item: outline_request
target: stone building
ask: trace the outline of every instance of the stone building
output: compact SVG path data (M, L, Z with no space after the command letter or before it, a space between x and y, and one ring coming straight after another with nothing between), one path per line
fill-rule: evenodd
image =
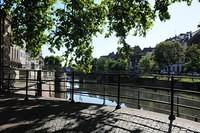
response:
M10 55L9 57L11 42L11 18L8 17L3 10L0 10L0 91L8 91L10 85L12 85L11 80L2 80L5 79L11 78L15 77L15 72L11 66L10 65Z

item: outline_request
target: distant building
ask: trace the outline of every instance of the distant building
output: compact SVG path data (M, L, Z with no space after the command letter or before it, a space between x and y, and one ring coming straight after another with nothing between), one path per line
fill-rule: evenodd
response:
M148 48L144 48L142 51L143 56L144 55L148 54L152 54L154 52L155 48L149 47Z
M194 43L196 43L200 44L200 30L198 30L194 32L181 33L180 35L172 37L173 38L166 39L166 41L174 41L180 43L181 46L185 49L190 45ZM177 63L170 66L170 71L175 73L178 74L182 73L184 70L185 61L185 57L182 57L182 59L181 57ZM161 71L166 71L167 73L168 69L167 67L163 70Z
M115 60L119 58L119 56L113 52L112 52L107 55L100 56L100 58L109 58Z
M24 49L17 46L11 44L11 37L12 33L11 26L11 18L7 16L4 14L0 14L1 15L0 20L1 24L0 28L1 34L0 38L1 42L1 50L0 54L1 58L1 66L2 64L5 66L9 66L17 68L32 69L37 69L35 70L42 69L44 62L43 64L43 59L40 54L39 58L38 56L38 59L33 59L31 58L29 53Z
M171 38L165 40L168 41L174 41L180 43L183 48L187 48L188 41L191 39L194 33L193 34L190 30L190 32L182 33L177 36L177 35Z
M17 46L11 46L10 49L10 64L15 67L17 68L30 69L41 70L44 65L44 60L42 56L41 57L41 53L38 57L39 58L33 59L31 58L29 53L27 52L26 51L26 50L21 48Z
M189 45L196 44L200 44L200 29L198 30L194 32L193 31L192 37L188 40L187 44Z

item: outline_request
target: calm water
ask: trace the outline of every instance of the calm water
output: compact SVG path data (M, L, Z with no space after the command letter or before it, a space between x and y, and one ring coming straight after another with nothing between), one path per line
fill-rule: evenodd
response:
M170 105L161 103L159 103L159 101L164 102L169 102L170 104L170 93L166 91L158 90L149 90L142 88L138 89L138 88L122 86L120 90L121 90L120 97L121 95L120 101L121 107L127 107L136 108L140 107L140 109L148 110L167 114L170 114ZM117 96L117 86L104 85L96 84L75 84L75 91L74 100L77 102L91 103L98 104L114 106L118 105L117 104L117 97L113 97L113 96ZM174 98L175 103L177 103L188 106L200 107L200 97L199 95L183 93L176 93L175 96L179 96L181 98ZM187 108L183 107L174 106L174 110L176 115L178 111L178 113L180 117L187 118L193 120L197 118L199 122L200 116L200 110L192 109ZM69 99L70 98L70 94L65 95L65 96L60 94L60 97ZM67 84L68 88L70 85L68 82ZM138 96L139 98L141 100L138 100ZM93 95L96 94L98 95ZM152 100L154 101L149 101Z

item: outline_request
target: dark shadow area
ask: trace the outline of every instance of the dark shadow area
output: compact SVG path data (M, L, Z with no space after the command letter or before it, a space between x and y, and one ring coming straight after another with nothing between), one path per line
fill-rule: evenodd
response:
M135 127L133 131L116 124L119 119L117 118L118 114L115 114L115 110L111 111L105 110L102 108L103 106L91 104L71 103L67 101L56 100L52 100L36 99L23 100L24 95L0 95L0 132L4 133L19 132L27 132L25 131L34 132L39 132L37 133L46 132L84 132L86 133L95 131L96 132L108 132L114 129L119 129L130 132L135 133L139 133L143 131Z

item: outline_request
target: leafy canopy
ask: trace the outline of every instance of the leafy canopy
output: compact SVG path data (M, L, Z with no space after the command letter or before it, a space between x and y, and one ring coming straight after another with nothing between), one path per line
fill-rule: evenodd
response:
M62 58L58 56L46 56L44 60L45 68L49 70L56 70L61 68L62 64Z
M95 63L96 67L96 70L94 71L101 72L106 72L104 71L109 72L116 72L123 71L127 70L127 65L125 61L120 59L116 59L118 58L114 59L109 57L100 57L100 58L96 60L96 65Z
M179 60L183 55L183 49L179 43L177 42L169 41L165 41L160 43L155 47L154 56L155 60L158 64L160 68L164 68L163 67L171 65L177 63Z
M65 55L66 65L75 67L85 72L89 72L92 68L91 64L92 60L92 53L93 49L92 42L92 38L98 33L102 33L104 26L107 26L108 32L105 37L108 37L114 34L119 38L119 42L123 47L120 51L124 58L128 58L130 54L130 47L126 41L126 36L132 33L135 35L145 36L147 32L153 25L154 19L158 16L162 22L170 18L170 15L168 11L168 8L172 3L185 1L189 6L192 0L158 0L152 5L149 0L101 0L97 2L97 0L22 0L4 0L4 5L0 8L13 17L13 43L22 46L26 44L27 51L30 51L33 57L37 56L41 50L42 45L49 44L51 50L65 48ZM65 8L65 9L54 6L61 1Z
M52 12L51 8L52 6L55 2L55 0L11 0L5 1L4 9L12 18L12 23L13 39L13 43L22 47L25 47L28 52L31 53L31 56L34 57L38 56L41 51L42 47L42 45L46 44L47 40L47 31L52 28L52 18L51 14Z
M55 21L55 27L52 31L50 36L51 46L50 50L53 51L53 48L57 48L59 51L63 46L66 50L64 56L66 60L66 65L76 67L85 72L89 72L91 70L92 66L91 67L93 45L91 45L92 39L97 33L102 31L102 25L104 21L105 17L104 8L101 4L97 4L92 0L77 0L75 1L63 0L63 4L65 7L65 9L57 9L54 14L56 18Z
M153 72L157 70L157 65L155 61L154 62L154 57L150 54L146 54L144 57L143 55L139 62L140 69L142 73L149 73Z
M188 72L200 72L200 49L199 45L195 44L194 44L190 46L186 49L185 55L186 59L185 71L186 70Z

